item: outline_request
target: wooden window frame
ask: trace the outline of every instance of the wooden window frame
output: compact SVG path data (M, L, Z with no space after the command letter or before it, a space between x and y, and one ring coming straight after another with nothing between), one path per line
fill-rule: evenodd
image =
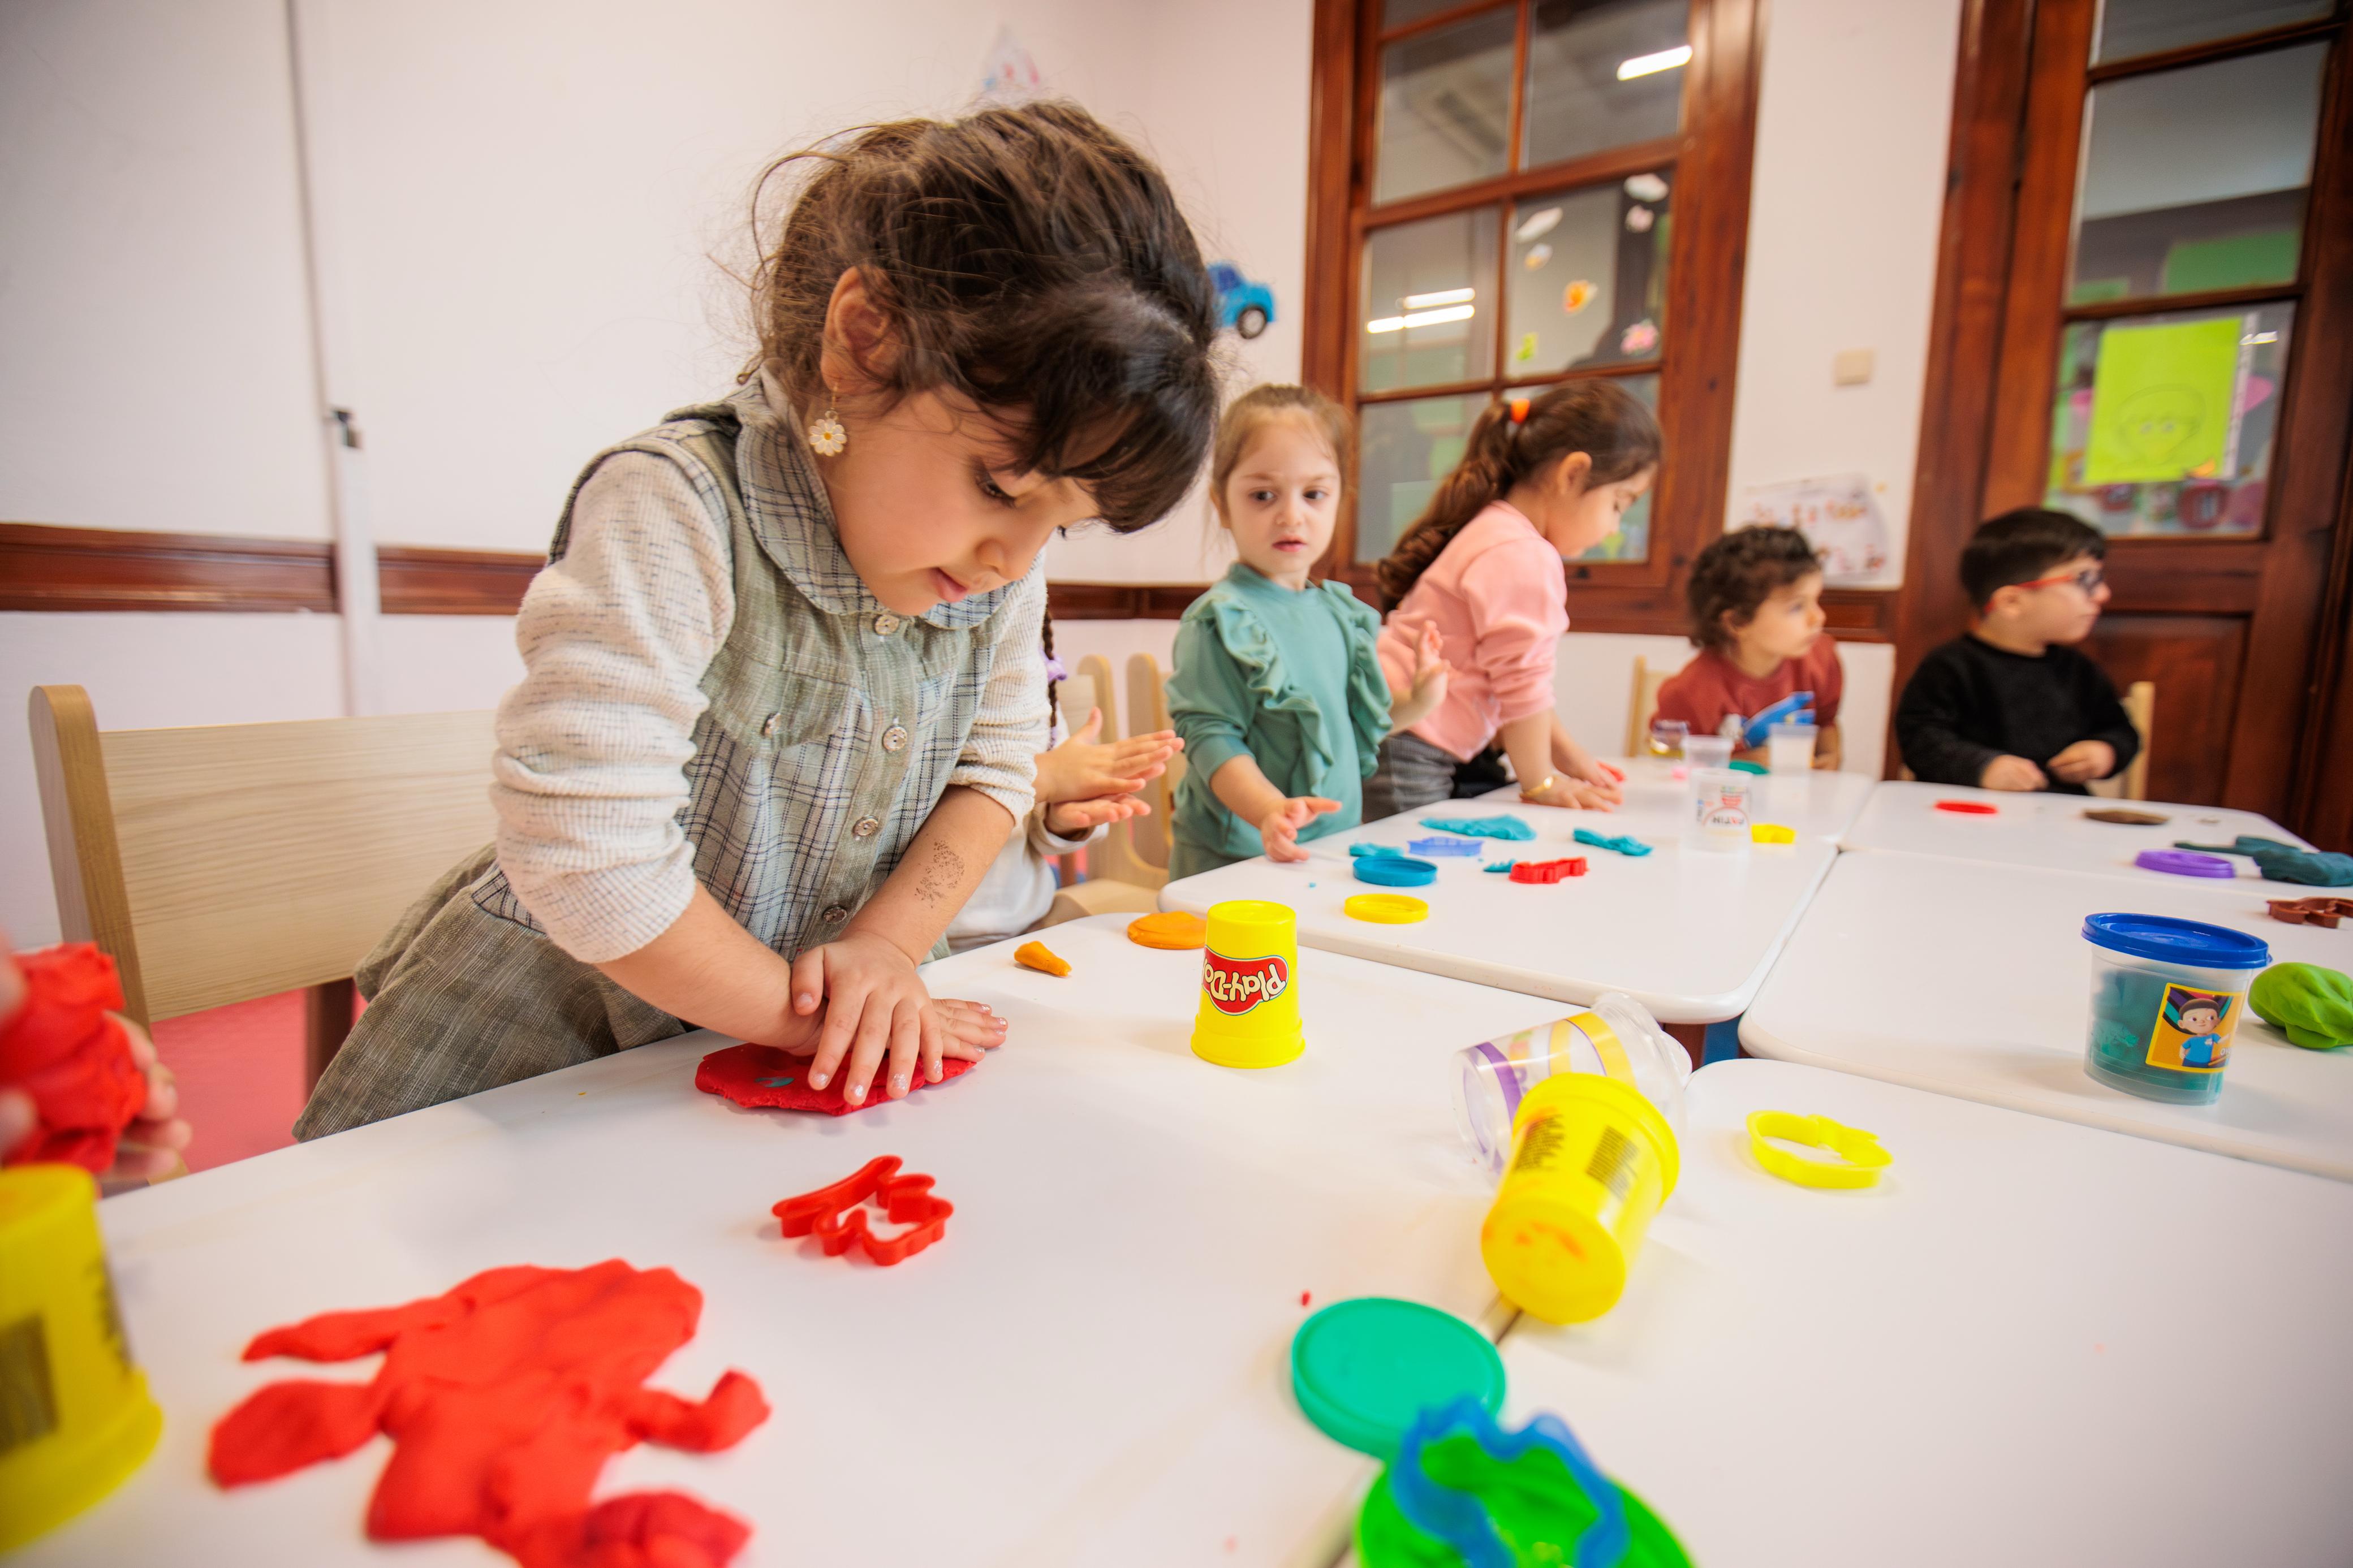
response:
M2221 804L2267 813L2324 843L2353 838L2353 778L2327 762L2353 751L2353 644L2345 624L2353 592L2353 542L2340 524L2353 505L2346 447L2353 437L2353 19L2344 0L2327 17L2096 65L2089 62L2095 0L1964 0L1960 58L1907 571L1896 602L1898 689L1928 649L1967 630L1973 611L1949 566L1981 518L2044 500L2058 346L2073 320L2162 314L2218 305L2295 300L2296 312L2262 533L2224 537L2116 536L2108 541L2107 571L2117 613L2230 614L2246 620L2245 670L2299 672L2294 680L2250 680L2240 689ZM2337 40L2325 79L2297 279L2287 285L2073 305L2064 300L2085 93L2103 82L2316 40Z
M1649 550L1644 561L1567 563L1578 630L1681 634L1686 629L1682 591L1692 556L1724 531L1761 48L1760 0L1691 0L1691 60L1683 69L1682 129L1674 135L1533 168L1519 167L1524 90L1515 85L1507 174L1373 206L1370 196L1383 46L1484 14L1516 7L1514 83L1525 82L1534 0L1474 0L1393 29L1379 27L1380 0L1318 0L1315 6L1303 379L1350 406L1590 377L1657 374L1667 456L1653 500ZM1674 229L1664 293L1667 331L1657 360L1516 378L1499 352L1495 375L1471 382L1362 395L1356 388L1361 256L1370 229L1495 204L1506 223L1515 199L1588 186L1671 165L1674 171ZM1351 479L1333 544L1320 568L1377 605L1371 565L1356 563L1356 486ZM1884 594L1831 594L1831 627L1842 637L1884 637Z

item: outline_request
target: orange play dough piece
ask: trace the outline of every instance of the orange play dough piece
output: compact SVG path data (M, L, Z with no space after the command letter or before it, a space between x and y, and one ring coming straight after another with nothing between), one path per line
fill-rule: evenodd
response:
M1206 944L1207 922L1201 916L1183 911L1169 911L1145 915L1130 923L1125 931L1130 941L1139 945L1164 950L1201 949Z
M1014 957L1018 964L1056 976L1068 976L1072 971L1069 963L1048 949L1041 942L1032 942L1017 948Z

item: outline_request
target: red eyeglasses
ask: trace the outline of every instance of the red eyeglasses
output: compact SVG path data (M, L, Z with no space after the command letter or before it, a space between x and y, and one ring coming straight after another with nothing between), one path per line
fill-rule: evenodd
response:
M2029 589L2067 583L2072 583L2087 596L2099 588L2105 582L2105 567L2096 566L2084 570L2031 581L2015 585Z

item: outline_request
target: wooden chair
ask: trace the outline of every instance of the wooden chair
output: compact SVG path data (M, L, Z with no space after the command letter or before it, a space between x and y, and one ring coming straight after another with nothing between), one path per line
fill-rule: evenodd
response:
M351 1027L356 1007L352 973L400 913L443 872L491 840L495 821L488 795L493 715L489 711L100 732L89 695L78 685L35 688L29 718L51 868L64 939L92 942L116 960L130 1016L143 1025L301 987L310 988L305 1082L313 1085Z
M1185 760L1180 752L1170 760L1166 773L1147 784L1143 795L1151 807L1150 816L1132 820L1132 838L1140 858L1162 873L1165 883L1172 840L1171 816L1176 785L1184 775ZM1132 734L1144 734L1171 729L1166 694L1166 674L1149 653L1132 654L1125 668Z
M2133 681L2122 698L2122 704L2138 736L2141 744L2133 763L2111 779L2093 782L2086 786L2093 795L2113 799L2147 800L2147 784L2154 709L2154 685L2148 680Z
M1627 730L1623 754L1633 757L1647 756L1650 723L1657 709L1659 689L1678 671L1674 669L1652 670L1643 657L1636 656L1632 662L1632 677Z
M1149 897L1167 881L1165 860L1155 867L1138 855L1133 831L1139 822L1153 822L1152 816L1112 824L1103 837L1087 847L1088 879L1063 889L1055 905L1062 909L1064 897L1072 897L1080 903L1131 896L1105 889L1080 896L1080 890L1101 881L1123 884ZM1109 661L1101 655L1089 655L1080 662L1080 675L1092 685L1092 705L1101 707L1104 720L1099 738L1107 742L1121 736L1117 695ZM1087 907L1082 912L1103 912Z

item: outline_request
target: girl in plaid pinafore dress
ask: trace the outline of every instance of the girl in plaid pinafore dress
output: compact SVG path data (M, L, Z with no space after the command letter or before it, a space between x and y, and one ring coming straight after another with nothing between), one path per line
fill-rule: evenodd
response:
M1191 236L1155 167L1081 110L1043 104L871 128L820 151L754 280L762 356L733 396L688 408L595 458L575 486L517 624L527 676L501 705L492 775L498 838L441 878L388 933L357 974L368 1005L296 1125L307 1139L703 1026L811 1055L810 1082L860 1100L873 1082L892 1097L1001 1041L1005 1026L982 1005L930 998L916 970L1030 804L1035 756L1046 737L1041 546L1055 529L1094 519L1124 532L1164 515L1192 482L1216 416L1213 294Z

